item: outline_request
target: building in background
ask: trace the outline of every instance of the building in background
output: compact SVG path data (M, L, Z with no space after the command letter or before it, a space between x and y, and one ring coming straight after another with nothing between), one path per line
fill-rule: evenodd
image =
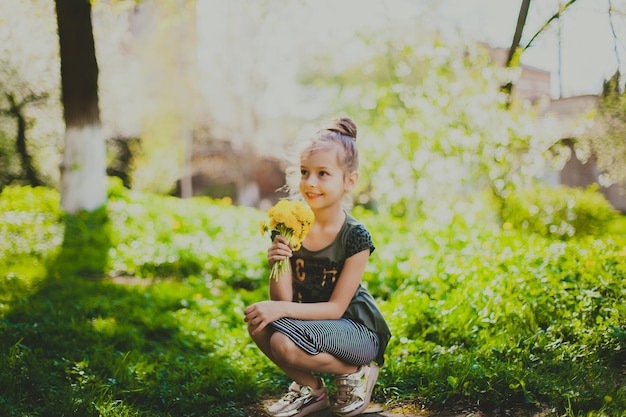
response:
M551 96L551 72L521 64L521 77L514 86L513 93L518 98L538 106L540 119L538 123L548 125L552 129L556 129L563 145L569 147L571 156L561 171L549 179L554 185L559 184L574 187L586 187L597 183L600 190L611 204L618 210L626 213L626 184L614 184L608 187L602 186L599 182L600 173L596 165L593 155L586 160L581 160L577 157L574 146L581 122L592 111L598 107L600 99L600 95L586 95L558 98L554 100ZM494 48L488 47L493 63L504 66L508 53L508 48Z

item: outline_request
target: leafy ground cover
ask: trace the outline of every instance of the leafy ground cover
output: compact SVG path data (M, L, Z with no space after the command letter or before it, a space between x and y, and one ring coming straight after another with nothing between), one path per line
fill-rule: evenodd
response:
M61 213L57 191L44 188L5 188L0 196L0 415L13 416L245 416L260 401L280 394L288 382L253 345L242 321L244 306L267 297L266 241L258 231L265 214L257 210L231 206L228 201L199 198L187 200L130 192L112 183L107 209L66 217ZM377 245L364 280L378 299L394 333L373 399L382 404L417 404L435 410L465 405L487 411L522 403L547 407L555 415L621 416L626 408L626 286L626 241L623 217L604 232L561 240L487 222L478 228L459 219L441 227L420 219L411 223L359 209L356 214L371 230Z

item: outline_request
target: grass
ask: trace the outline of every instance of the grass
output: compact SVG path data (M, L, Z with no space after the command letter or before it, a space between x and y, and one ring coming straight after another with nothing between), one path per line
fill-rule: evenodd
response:
M220 290L219 285L209 289L204 283L166 281L151 285L122 285L107 281L94 281L77 278L47 279L38 286L38 290L11 309L3 321L3 330L11 330L11 337L3 337L3 351L9 351L2 368L9 372L9 378L2 391L10 394L4 415L22 415L26 409L30 413L40 408L43 415L208 415L237 415L236 402L250 401L258 392L254 370L260 365L253 362L252 346L243 338L242 325L235 322L236 311L240 311L245 301L235 293L220 294L220 302L211 301Z
M257 230L265 215L257 210L230 206L226 200L195 199L185 200L130 192L113 183L107 209L68 217L59 211L57 192L41 188L4 188L0 200L0 416L244 416L249 405L282 392L288 381L252 344L242 319L244 307L267 296L265 253L267 243ZM486 411L516 403L547 404L559 416L621 416L626 408L625 368L626 318L626 222L618 218L606 235L559 240L487 224L478 230L459 221L441 228L422 221L411 224L359 209L356 214L371 230L377 246L364 280L378 300L394 332L374 397L379 402L417 402L434 409L460 403L478 405Z

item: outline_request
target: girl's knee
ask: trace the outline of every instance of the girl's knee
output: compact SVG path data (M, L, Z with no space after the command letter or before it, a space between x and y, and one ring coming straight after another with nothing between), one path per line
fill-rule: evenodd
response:
M290 338L279 332L275 332L270 339L270 345L273 356L283 364L291 366L298 365L300 361L303 352Z
M248 332L250 336L257 345L267 345L267 342L268 343L272 333L269 328L265 328L259 332L255 334L252 333L252 331L257 329L248 325Z

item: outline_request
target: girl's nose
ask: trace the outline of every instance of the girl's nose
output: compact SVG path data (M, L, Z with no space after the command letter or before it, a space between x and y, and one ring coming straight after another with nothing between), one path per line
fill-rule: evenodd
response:
M317 177L314 175L309 175L305 180L305 184L309 186L313 187L317 186L318 182Z

